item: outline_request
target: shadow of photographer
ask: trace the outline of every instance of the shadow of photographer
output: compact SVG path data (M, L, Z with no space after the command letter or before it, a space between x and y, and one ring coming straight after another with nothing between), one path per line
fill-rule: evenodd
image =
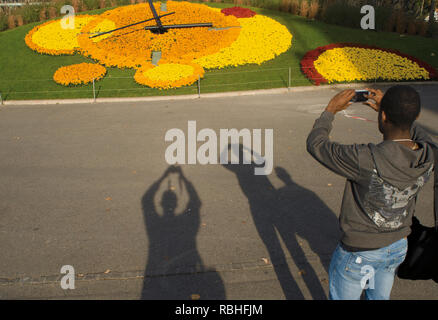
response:
M248 164L223 164L224 167L235 174L242 191L248 200L251 213L256 229L268 252L273 267L286 299L305 299L288 265L288 255L301 272L299 281L304 281L313 299L323 299L327 298L321 283L321 277L327 279L327 275L318 275L307 257L319 258L327 274L328 272L330 257L336 247L339 237L339 230L336 216L315 193L295 183L287 171L279 166L274 169L278 178L284 183L283 187L276 189L266 175L254 175L254 168L263 166L252 162ZM228 145L228 150L239 150L239 159L243 159L244 154L260 157L251 150L240 144L238 148ZM311 252L306 253L296 235L308 242ZM282 248L281 242L285 244L286 250Z

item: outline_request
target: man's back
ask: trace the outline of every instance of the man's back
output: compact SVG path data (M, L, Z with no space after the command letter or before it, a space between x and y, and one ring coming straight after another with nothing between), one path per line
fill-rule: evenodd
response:
M383 142L377 145L371 144L361 144L345 145L330 141L329 136L335 114L347 108L355 94L355 90L346 90L336 95L329 103L326 109L316 121L307 141L307 151L318 161L332 171L347 179L342 202L340 217L340 226L343 233L340 243L333 254L329 269L330 299L359 299L364 289L367 299L389 299L395 275L395 271L404 260L407 253L407 242L418 193L430 177L434 166L434 150L436 146L432 147L431 140L425 132L414 123L420 114L421 106L420 95L410 86L394 86L384 94L379 90L369 89L367 104L378 112L378 128L383 137ZM371 271L374 286L370 288L364 281L364 275Z
M408 235L414 210L416 196L432 174L434 160L432 147L427 143L418 140L418 149L414 150L393 141L384 141L378 145L368 144L343 145L329 140L328 136L334 116L326 111L316 122L307 140L307 149L314 158L334 172L347 178L340 215L340 225L343 232L342 243L347 247L356 251L360 249L372 249L384 247ZM427 137L424 132L416 133L422 129L415 126L413 132L414 137L423 139Z

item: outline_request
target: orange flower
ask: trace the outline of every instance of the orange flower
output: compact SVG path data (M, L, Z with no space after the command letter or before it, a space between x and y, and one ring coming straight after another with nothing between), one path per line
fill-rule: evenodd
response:
M167 1L167 12L160 12L160 4L155 4L158 14L164 14L170 12L177 13L161 18L164 24L184 24L196 22L201 23L211 22L216 29L202 28L170 29L166 34L156 35L142 27L155 25L155 21L151 21L124 29L113 32L110 37L97 42L90 39L88 33L105 20L113 21L118 28L122 26L148 19L153 18L149 5L144 3L130 6L126 6L107 11L100 15L98 19L92 21L82 29L82 33L77 37L82 53L107 66L123 68L137 68L151 61L152 51L161 51L166 60L186 60L190 61L198 57L213 54L230 45L237 39L240 33L240 22L233 16L226 16L220 12L202 4L183 2Z
M106 73L106 68L102 66L97 64L85 63L79 63L81 64L76 64L59 68L55 73L53 77L54 81L64 86L85 84L89 83L93 81L93 79L96 81L102 79Z

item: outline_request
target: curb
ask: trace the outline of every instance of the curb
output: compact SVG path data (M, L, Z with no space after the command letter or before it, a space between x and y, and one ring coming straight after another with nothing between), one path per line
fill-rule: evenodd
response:
M60 99L38 100L18 100L2 101L2 106L15 105L48 105L71 104L85 104L104 103L127 102L142 102L161 101L184 100L191 100L203 98L211 98L232 97L256 95L284 94L298 92L314 91L332 89L357 88L362 88L365 86L390 86L399 84L416 85L438 85L438 81L418 82L407 82L365 83L338 84L318 86L307 86L286 88L264 89L245 91L238 91L214 93L166 96L139 97L115 98L100 98L94 99L90 98L82 99Z

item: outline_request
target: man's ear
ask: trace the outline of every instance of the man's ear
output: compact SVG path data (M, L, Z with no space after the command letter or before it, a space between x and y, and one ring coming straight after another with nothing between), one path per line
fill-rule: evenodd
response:
M387 118L385 112L386 111L381 111L381 116L382 122L387 122Z

